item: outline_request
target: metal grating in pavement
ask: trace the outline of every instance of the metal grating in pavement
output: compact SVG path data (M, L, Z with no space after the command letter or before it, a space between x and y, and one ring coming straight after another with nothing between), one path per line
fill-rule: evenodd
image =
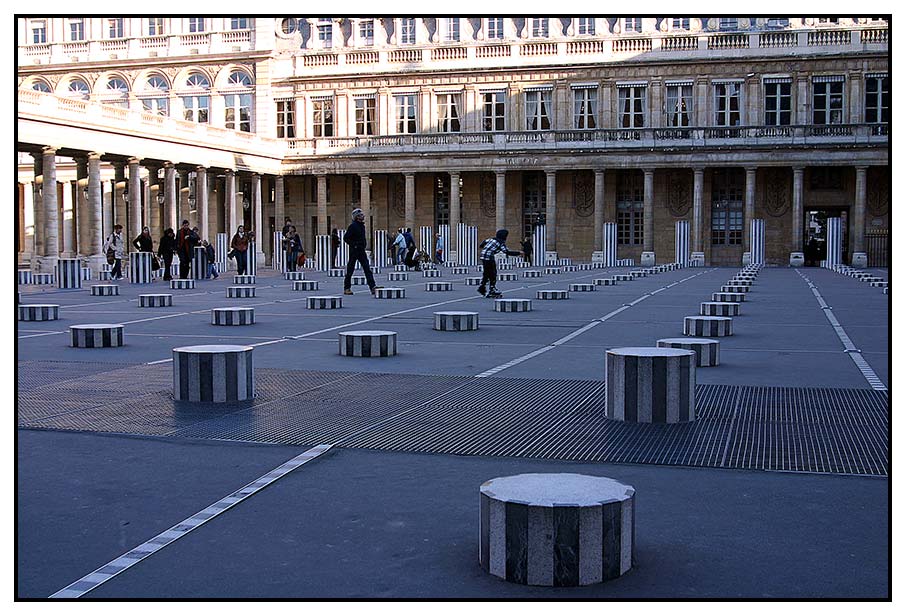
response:
M74 379L56 381L19 390L18 425L22 428L76 430L303 445L329 443L337 446L413 452L543 458L569 460L853 474L888 475L888 394L868 389L838 389L697 385L697 421L687 424L661 425L626 424L605 419L605 384L598 381L518 379L256 369L258 396L254 401L231 405L191 404L172 401L171 390L172 367L168 365L139 365L100 372L96 366ZM58 366L43 366L53 362L22 362L35 374L61 374Z

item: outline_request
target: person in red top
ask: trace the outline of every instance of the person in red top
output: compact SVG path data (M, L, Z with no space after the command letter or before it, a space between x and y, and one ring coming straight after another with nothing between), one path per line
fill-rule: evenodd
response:
M232 237L230 245L237 262L237 271L238 275L244 275L247 270L247 254L249 242L253 237L251 233L246 233L242 224L237 229L236 234Z
M190 240L191 231L188 220L183 220L180 228L176 236L177 252L179 259L179 279L187 279L189 275L193 249Z

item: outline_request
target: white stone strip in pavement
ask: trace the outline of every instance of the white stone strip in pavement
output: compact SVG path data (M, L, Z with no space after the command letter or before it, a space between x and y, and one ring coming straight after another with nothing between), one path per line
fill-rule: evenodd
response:
M293 458L250 483L179 523L51 595L50 598L78 598L188 533L276 481L285 475L329 450L332 445L319 445Z
M861 354L861 350L857 348L835 316L832 309L826 302L810 279L803 274L797 269L797 273L805 280L844 347L844 352L847 353L863 376L873 389L879 391L888 391L887 387L874 371Z

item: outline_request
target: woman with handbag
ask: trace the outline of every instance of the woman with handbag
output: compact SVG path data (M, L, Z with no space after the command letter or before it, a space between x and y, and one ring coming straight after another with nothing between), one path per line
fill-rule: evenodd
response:
M247 255L249 240L249 234L245 233L244 225L239 225L236 232L232 238L230 246L237 262L237 275L244 275L247 270Z
M164 280L168 281L172 279L171 271L171 267L176 247L176 240L173 228L167 228L160 240L158 250L158 256L164 261Z
M108 264L114 265L111 273L111 280L117 280L123 279L122 268L122 260L124 257L124 241L122 237L122 225L116 224L114 227L114 232L105 240L104 249Z

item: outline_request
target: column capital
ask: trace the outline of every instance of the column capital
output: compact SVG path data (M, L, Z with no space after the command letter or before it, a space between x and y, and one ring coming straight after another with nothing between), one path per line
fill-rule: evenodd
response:
M174 163L170 161L164 161L163 166L166 169L170 169L175 167Z
M758 167L750 165L751 166L745 166L744 168L747 173L753 173L757 172Z
M54 146L42 146L41 151L42 155L44 156L51 155L55 155L56 152L58 148Z
M555 168L544 168L543 170L545 174L550 175L555 175L559 169Z
M493 173L498 176L505 175L506 173L506 169L497 168L493 169Z
M103 152L89 152L86 157L90 160L99 160L103 154Z
M139 165L140 163L140 158L138 157L132 157L128 158L127 163L130 165Z
M855 167L855 171L864 173L868 171L869 166L867 165L856 165Z
M414 179L415 172L403 172L402 175L406 178L413 177Z
M607 171L604 169L592 169L593 173L596 175L602 175Z
M652 168L643 168L643 173L647 175L653 175L656 169Z
M370 173L360 173L362 172L358 173L358 174L361 179L370 179Z
M793 166L792 169L795 175L796 174L803 174L804 172L805 167L803 166Z
M452 177L457 177L461 175L461 171L457 170L452 170L454 171L448 171L448 173L452 179Z
M202 165L198 165L197 167L196 165L196 172L207 172L207 167L206 167Z

